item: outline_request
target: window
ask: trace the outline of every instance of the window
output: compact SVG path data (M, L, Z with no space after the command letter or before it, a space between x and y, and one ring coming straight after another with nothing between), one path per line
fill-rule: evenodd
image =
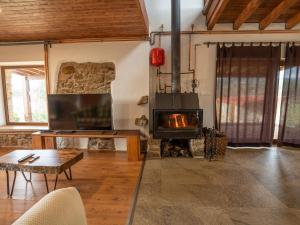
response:
M2 67L2 74L3 92L5 107L6 117L6 121L7 125L21 125L46 124L48 121L47 105L46 88L46 78L44 66L15 66L13 67Z
M275 122L274 137L273 139L276 140L278 139L279 130L280 120L281 107L282 101L283 81L284 83L284 66L281 66L280 69L279 79L278 88L278 92L277 94L278 98L276 112Z

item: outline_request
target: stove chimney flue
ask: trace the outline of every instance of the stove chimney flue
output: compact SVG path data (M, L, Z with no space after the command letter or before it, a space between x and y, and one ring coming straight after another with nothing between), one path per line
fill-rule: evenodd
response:
M171 0L171 12L172 16L171 20L172 30L171 42L172 56L172 77L171 79L172 93L180 93L181 91L181 74L180 76L181 68L181 61L180 57L181 51L180 52L181 47L180 32L181 28L180 27L180 0Z

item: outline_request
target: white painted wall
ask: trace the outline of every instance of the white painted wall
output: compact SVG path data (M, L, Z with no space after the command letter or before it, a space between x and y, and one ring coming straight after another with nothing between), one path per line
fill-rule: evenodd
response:
M1 67L2 66L23 65L39 65L43 64L44 50L42 45L20 45L18 46L1 46L0 49L0 69ZM3 96L2 79L0 79L0 126L5 124L5 116L4 111Z
M105 43L89 43L67 44L62 44L52 45L52 47L49 51L49 71L51 88L51 92L55 94L57 77L61 63L71 61L80 63L87 62L93 62L97 63L106 62L114 62L116 69L116 77L112 84L113 112L114 125L115 129L141 129L134 124L135 118L139 117L144 114L148 117L148 106L138 106L137 103L141 96L149 94L149 64L148 62L149 46L148 42L107 42ZM115 142L118 150L127 149L124 140L119 140ZM146 128L141 130L148 134L148 128ZM82 146L86 145L86 142L81 142Z
M141 96L149 94L149 46L148 42L107 42L105 43L89 43L67 44L61 44L53 45L49 50L49 62L50 88L52 93L55 93L57 77L61 63L69 61L79 62L114 62L116 67L116 77L112 84L113 110L114 125L115 129L140 129L140 127L136 127L134 123L135 119L143 114L147 116L149 110L147 105L138 107L137 103ZM30 46L0 47L0 65L17 65L32 64L32 61L42 61L44 56L43 47L34 45ZM0 125L3 125L5 121L3 106L3 98L0 94ZM126 144L125 140L116 140L116 146L118 150L126 149ZM81 141L79 146L86 147L86 142ZM148 127L141 130L148 134ZM2 85L0 85L0 91L2 91Z
M0 62L3 64L9 64L9 65L16 62L22 62L39 61L43 61L44 59L44 49L43 45L19 45L15 46L1 46L0 49Z

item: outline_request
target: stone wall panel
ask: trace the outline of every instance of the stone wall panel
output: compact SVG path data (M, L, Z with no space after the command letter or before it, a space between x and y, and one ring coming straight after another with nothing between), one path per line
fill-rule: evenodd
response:
M32 141L31 134L0 134L0 147L13 147L25 149L30 149L32 146Z
M114 63L109 62L103 63L92 63L90 62L86 63L66 62L61 65L58 77L57 88L57 94L100 94L111 93L111 83L115 78L115 67ZM115 150L114 141L113 139L90 138L88 144L88 149L93 150Z

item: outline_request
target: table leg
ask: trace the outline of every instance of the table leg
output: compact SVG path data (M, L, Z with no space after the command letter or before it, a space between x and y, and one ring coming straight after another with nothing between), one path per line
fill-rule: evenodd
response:
M67 180L69 180L69 177L66 171L64 171L65 177L66 175Z
M6 170L7 182L7 195L8 193L9 197L12 197L14 190L15 184L17 173L18 172L14 171L14 176L12 186L10 190L9 178L9 174L8 170Z
M69 176L68 174L65 169L64 173L66 177L67 179L68 180L72 180L72 176L71 167L67 170L69 170Z
M48 175L44 174L45 183L46 185L47 193L49 193L49 189L48 185L47 176Z
M7 195L11 194L10 193L9 180L9 173L7 169L6 171L7 185Z
M49 193L49 188L48 183L47 176L48 175L44 174L45 183L46 185L47 193ZM59 174L56 174L55 182L53 190L56 190L58 179Z
M14 191L15 184L17 173L18 172L14 171L14 175L13 184L12 185L11 192L10 196L12 196Z
M56 190L57 183L58 179L58 174L56 174L55 185L54 186L54 190Z
M72 174L71 167L69 168L70 180L72 180Z
M30 173L30 178L28 179L25 175L23 171L21 171L21 172L23 176L26 181L27 182L31 182L32 178L32 173Z

